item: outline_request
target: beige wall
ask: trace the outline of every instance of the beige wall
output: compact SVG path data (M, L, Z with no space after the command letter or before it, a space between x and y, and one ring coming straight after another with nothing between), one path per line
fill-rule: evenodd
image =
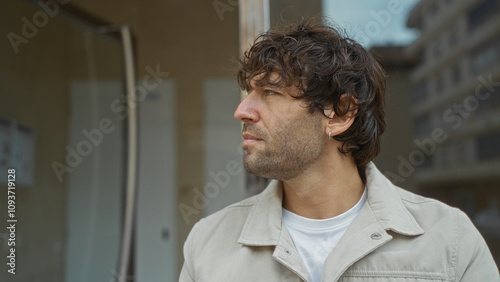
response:
M322 14L322 1L318 0L310 1L286 0L270 0L270 21L271 27L284 24L295 21L302 17L305 18Z

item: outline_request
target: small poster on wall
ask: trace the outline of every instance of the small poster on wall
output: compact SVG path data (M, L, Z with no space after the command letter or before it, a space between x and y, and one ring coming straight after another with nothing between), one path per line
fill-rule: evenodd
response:
M0 117L0 173L7 173L7 169L15 169L16 183L19 186L34 186L35 155L35 141L36 135L34 129L10 119L4 117ZM7 177L2 177L0 180L2 185L7 185Z

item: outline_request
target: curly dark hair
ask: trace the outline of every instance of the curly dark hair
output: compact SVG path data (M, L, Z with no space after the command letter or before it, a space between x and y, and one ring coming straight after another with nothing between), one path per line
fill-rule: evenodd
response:
M250 79L260 78L255 83L261 86L265 84L282 87L296 86L300 91L294 98L306 100L311 115L319 111L328 118L324 110L332 108L337 116L345 116L349 111L357 110L353 124L345 132L333 137L342 143L338 150L345 155L351 154L355 161L362 180L366 182L365 168L368 163L380 153L380 141L386 125L384 119L385 72L370 52L354 40L342 35L334 28L328 25L324 18L313 18L294 23L282 29L273 29L258 36L250 49L244 53L237 76L240 87L244 90L249 90ZM351 100L356 102L355 108L347 107L341 103L341 97L345 94ZM271 80L271 73L277 73L280 78Z

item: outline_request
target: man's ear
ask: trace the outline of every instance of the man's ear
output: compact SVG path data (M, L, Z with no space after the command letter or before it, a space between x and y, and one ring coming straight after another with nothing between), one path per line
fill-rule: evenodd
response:
M357 102L355 98L347 94L343 94L340 99L340 108L347 112L342 116L337 115L334 110L333 105L325 109L325 115L329 117L325 119L326 127L326 133L330 138L340 134L344 132L351 126L354 121L357 111Z

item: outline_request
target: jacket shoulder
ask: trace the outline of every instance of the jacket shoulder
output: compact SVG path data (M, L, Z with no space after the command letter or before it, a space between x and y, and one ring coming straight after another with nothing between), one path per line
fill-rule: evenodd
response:
M456 230L460 227L458 225L461 218L467 217L464 212L457 208L451 206L436 199L422 196L398 187L396 187L398 193L403 204L424 230L426 230L433 228L437 228L443 230L451 231L450 229Z
M231 223L233 224L239 221L245 222L248 214L250 210L259 199L260 194L258 194L245 199L230 205L218 211L211 214L200 220L200 224L206 225L208 227L212 226L216 227L220 224L228 221L226 220L231 219Z
M396 189L402 201L409 203L418 204L434 204L442 208L449 209L449 208L454 209L454 208L438 200L420 195L397 186L394 186Z
M405 206L414 216L416 212L417 213L422 213L428 215L435 213L442 215L454 216L454 217L458 216L464 212L455 207L449 205L436 199L431 198L420 195L414 193L399 187L395 186L397 192L402 202Z

